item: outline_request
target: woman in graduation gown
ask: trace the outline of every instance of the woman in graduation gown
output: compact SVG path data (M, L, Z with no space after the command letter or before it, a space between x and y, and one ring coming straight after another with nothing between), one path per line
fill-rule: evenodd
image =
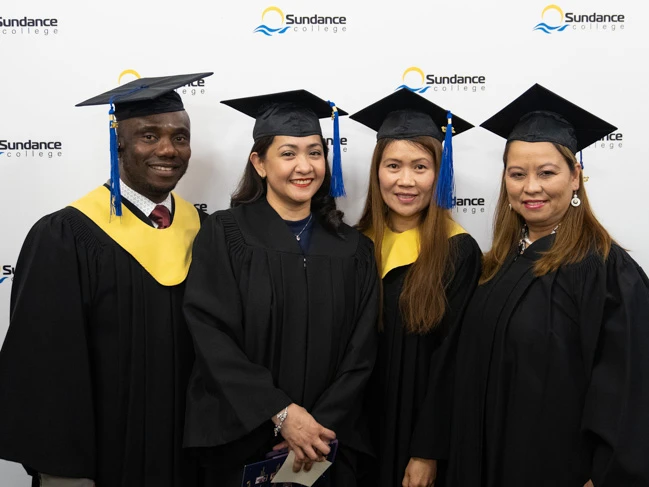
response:
M448 482L457 487L509 487L528 486L579 487L590 484L596 487L649 486L649 283L645 273L624 249L614 242L592 213L575 153L613 131L614 127L537 84L482 126L506 138L503 179L495 219L493 246L485 258L481 282L470 303L459 336L455 398Z
M368 485L416 487L432 485L436 478L438 453L432 448L430 423L425 405L427 396L445 392L436 390L431 370L433 358L448 332L460 320L480 274L482 254L475 240L451 218L448 210L453 204L451 189L449 147L454 125L456 134L473 127L456 116L447 128L447 112L424 98L407 90L400 90L350 117L377 131L377 142L372 159L369 188L364 210L358 227L373 238L376 248L376 260L382 276L383 306L378 356L367 399L367 410L370 417L377 455L374 476ZM447 156L442 158L443 126L446 130Z
M378 301L378 279L371 240L343 222L330 191L331 173L326 162L327 150L318 118L332 116L330 104L303 90L223 102L256 118L253 136L255 141L240 185L232 198L232 208L212 214L197 237L186 291L185 314L196 347L197 361L188 391L185 447L198 448L214 485L240 486L244 464L260 461L274 445L289 446L299 459L314 459L329 452L329 442L335 438L340 442L336 457L324 485L355 486L357 455L370 453L370 440L361 413L362 397L375 360Z

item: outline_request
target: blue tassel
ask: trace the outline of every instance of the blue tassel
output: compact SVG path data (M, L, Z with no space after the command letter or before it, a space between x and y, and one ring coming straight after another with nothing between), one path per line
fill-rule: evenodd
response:
M436 189L436 202L438 206L445 209L449 209L453 208L455 203L454 190L454 179L453 160L452 137L453 133L452 118L452 114L448 110L447 115L448 123L446 127L444 144L442 154L441 164Z
M341 157L341 149L339 129L339 114L334 102L328 101L329 104L332 109L333 129L333 156L331 180L330 191L330 195L335 198L346 196L343 179Z
M115 121L113 100L111 98L109 114L110 158L110 215L122 216L119 162L118 152L117 129L117 122Z
M122 216L122 211L119 164L117 132L118 123L115 118L115 114L114 102L119 98L125 97L143 89L147 89L149 85L140 85L129 91L120 95L115 95L109 99L109 103L110 107L109 112L109 129L110 163L110 215L114 215L120 217Z
M580 149L579 154L580 160L579 160L582 171L584 169L583 158L582 152Z

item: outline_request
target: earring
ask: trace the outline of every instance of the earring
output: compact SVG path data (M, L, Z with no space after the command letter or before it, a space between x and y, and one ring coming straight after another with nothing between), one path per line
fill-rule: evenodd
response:
M581 202L581 200L578 196L576 190L573 195L573 197L571 201L571 205L574 207L576 207L580 206Z
M512 206L510 202L508 205L510 211L512 211Z

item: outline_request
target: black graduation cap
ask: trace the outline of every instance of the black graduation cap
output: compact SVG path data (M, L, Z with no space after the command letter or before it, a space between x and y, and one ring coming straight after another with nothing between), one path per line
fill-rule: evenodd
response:
M138 117L184 110L181 98L174 90L195 81L212 75L212 72L199 73L169 76L142 78L138 79L77 104L76 106L102 105L107 104L114 105L114 114L117 121Z
M402 139L420 136L431 136L443 143L445 137L444 132L448 122L448 112L427 99L405 88L402 88L354 114L349 117L377 132L377 140L385 138ZM458 135L474 126L453 114L452 119L453 130L452 135Z
M552 142L568 147L574 154L617 129L617 128L538 84L535 84L523 94L485 122L480 126L510 141L517 140L529 142Z
M286 136L303 137L313 135L322 135L319 119L331 117L334 121L332 173L330 193L333 197L345 196L345 190L342 176L339 125L338 117L349 114L336 106L334 102L324 100L305 90L294 90L269 94L236 99L225 100L221 102L255 119L255 124L253 130L253 137L255 141L266 136Z
M260 137L280 135L302 137L312 135L322 135L319 119L331 117L333 108L330 103L305 90L295 90L236 99L225 100L221 102L257 120L253 129L253 138L256 142ZM349 114L343 110L337 107L338 115L343 116Z

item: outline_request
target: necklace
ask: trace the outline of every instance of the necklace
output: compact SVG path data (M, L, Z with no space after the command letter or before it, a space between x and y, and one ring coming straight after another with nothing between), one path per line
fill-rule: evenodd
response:
M527 224L523 224L521 239L519 241L518 250L519 248L519 255L522 255L527 248L533 243L529 238L529 232ZM559 224L552 230L551 234L555 234L560 224Z
M312 213L311 213L306 223L302 229L295 237L297 241L300 241L300 237L301 235L305 230L311 221L312 217Z

